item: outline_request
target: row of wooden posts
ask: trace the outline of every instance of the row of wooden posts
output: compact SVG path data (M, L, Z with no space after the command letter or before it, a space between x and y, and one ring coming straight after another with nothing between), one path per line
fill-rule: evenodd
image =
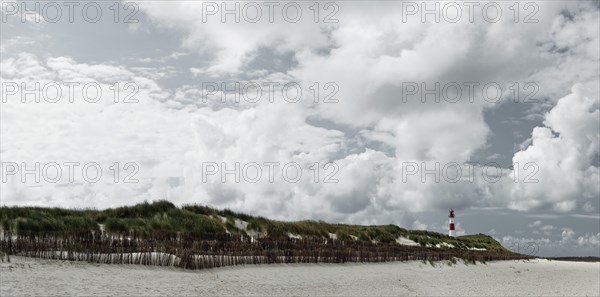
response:
M3 234L0 241L0 250L9 255L16 255L40 258L82 261L111 264L131 264L171 266L193 269L203 269L226 266L253 264L292 263L329 263L406 261L410 260L435 261L460 258L470 262L481 261L525 259L525 255L502 251L484 251L449 248L437 248L401 245L396 243L376 243L360 241L347 241L327 239L317 237L300 239L288 238L251 238L239 235L210 235L199 238L195 236L158 234L152 237L146 236L85 232L74 234L41 234L17 235L9 233Z

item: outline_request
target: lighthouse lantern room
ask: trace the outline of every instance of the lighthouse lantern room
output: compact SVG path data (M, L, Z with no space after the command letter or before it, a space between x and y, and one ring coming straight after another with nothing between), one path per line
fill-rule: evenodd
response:
M455 214L454 216L454 211L452 208L449 212L449 236L453 237L454 236L454 232L455 228L454 220Z

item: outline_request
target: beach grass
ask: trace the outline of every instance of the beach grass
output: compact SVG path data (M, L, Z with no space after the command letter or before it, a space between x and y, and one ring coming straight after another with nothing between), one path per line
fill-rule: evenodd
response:
M204 234L232 234L247 235L248 231L271 238L287 237L291 235L304 237L335 238L339 240L352 240L385 243L394 243L400 236L409 239L424 247L430 246L464 248L472 248L502 251L507 250L490 236L481 234L452 237L441 233L422 230L410 230L394 225L377 225L367 226L329 223L322 221L305 220L301 221L279 221L232 211L228 209L220 210L202 205L185 205L179 208L170 202L162 200L150 203L146 202L134 205L101 210L91 209L75 209L28 207L0 207L0 226L3 230L23 234L33 234L53 232L69 233L74 232L99 231L101 224L106 232L123 233L134 232L141 235L151 235L158 231L167 232L181 232L200 236ZM246 222L248 226L244 229L236 227L236 220Z

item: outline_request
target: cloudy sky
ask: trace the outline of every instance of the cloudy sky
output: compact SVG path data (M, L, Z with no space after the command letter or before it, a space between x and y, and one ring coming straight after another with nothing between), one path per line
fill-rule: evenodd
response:
M447 209L457 210L458 234L487 233L515 250L534 242L537 255L600 255L600 90L599 1L485 2L470 6L462 2L341 1L303 2L100 1L69 6L62 2L2 1L1 31L1 205L34 205L85 208L104 208L162 199L181 204L198 203L283 220L311 219L360 224L395 224L408 228L447 232Z

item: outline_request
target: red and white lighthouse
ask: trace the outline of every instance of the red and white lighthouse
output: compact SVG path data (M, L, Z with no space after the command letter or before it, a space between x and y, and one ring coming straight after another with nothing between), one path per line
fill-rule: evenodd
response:
M455 214L454 216L454 211L452 208L449 212L449 236L453 237L454 236L454 232L455 228L454 220Z

